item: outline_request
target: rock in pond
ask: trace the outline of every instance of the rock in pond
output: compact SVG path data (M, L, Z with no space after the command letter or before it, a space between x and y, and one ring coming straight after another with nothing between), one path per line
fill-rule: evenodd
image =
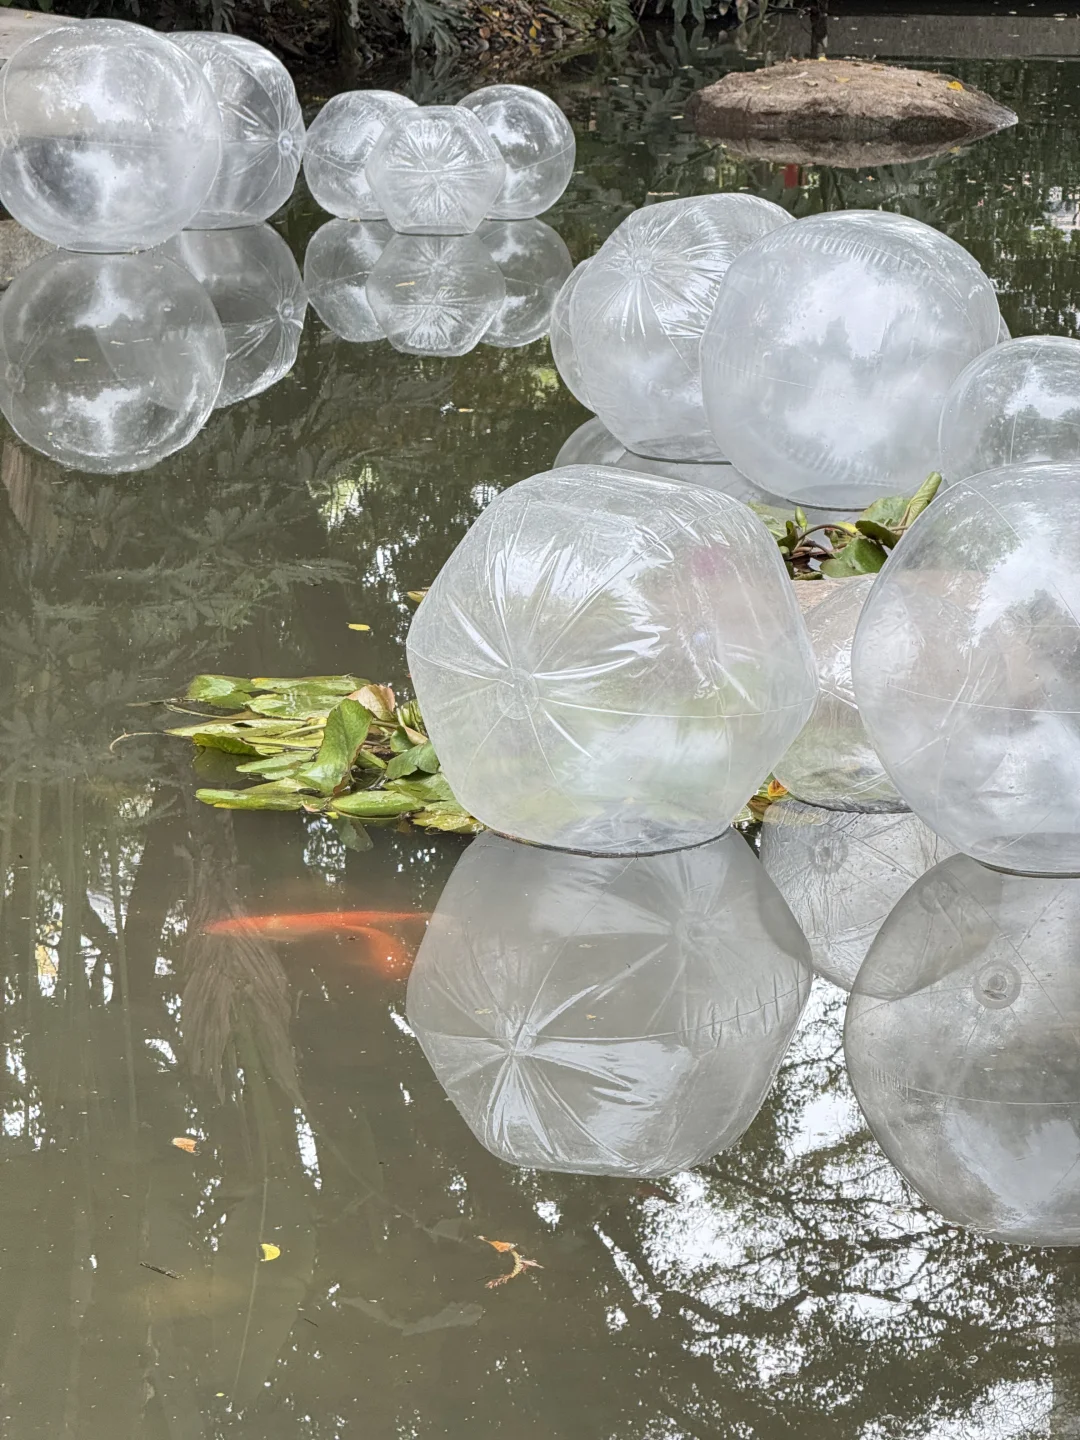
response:
M849 60L787 61L752 72L731 73L692 96L687 113L700 135L721 140L748 156L792 163L815 163L854 166L920 158L1016 124L1016 114L990 97L945 74Z

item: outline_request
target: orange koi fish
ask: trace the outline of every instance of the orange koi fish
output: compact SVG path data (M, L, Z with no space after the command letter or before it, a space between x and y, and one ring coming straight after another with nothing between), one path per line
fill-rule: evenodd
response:
M231 916L212 922L205 927L204 933L219 935L247 935L278 943L288 943L320 937L354 936L365 942L368 958L387 974L400 975L407 973L412 961L412 953L399 938L387 932L388 928L408 926L425 926L429 917L425 912L374 911L338 911L274 914L251 916Z

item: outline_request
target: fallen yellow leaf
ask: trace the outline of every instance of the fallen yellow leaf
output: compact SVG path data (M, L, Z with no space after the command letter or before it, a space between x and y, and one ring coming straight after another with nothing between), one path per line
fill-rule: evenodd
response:
M953 80L949 82L947 88L958 91L963 91L965 88L961 82Z
M281 1252L280 1248L272 1243L262 1242L260 1246L262 1253L262 1261L266 1262L274 1260L280 1256Z
M172 1139L172 1145L190 1154L196 1153L197 1143L193 1137L187 1136L179 1136Z
M427 594L427 589L406 592L408 598L416 603L420 603Z
M347 627L351 630L365 632L370 631L371 626L361 623L349 623Z

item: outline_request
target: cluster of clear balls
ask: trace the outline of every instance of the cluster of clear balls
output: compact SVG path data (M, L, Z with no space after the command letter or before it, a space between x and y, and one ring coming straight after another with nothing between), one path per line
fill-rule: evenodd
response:
M293 81L281 61L253 42L222 33L158 33L124 21L65 21L20 47L0 74L0 202L28 230L57 249L18 276L0 303L0 408L21 438L64 464L106 473L147 468L190 442L214 409L256 395L288 373L296 359L308 299L334 332L350 340L388 339L398 350L423 355L461 355L480 341L503 347L527 344L547 333L555 298L572 267L562 238L536 217L559 197L574 167L574 135L557 105L538 91L511 85L487 86L453 107L418 107L404 97L375 90L338 95L305 128ZM291 196L303 162L314 197L334 215L308 246L304 280L285 242L265 223Z
M988 275L958 243L905 216L855 211L800 220L750 195L714 195L635 211L566 281L552 313L551 349L566 385L596 416L564 445L557 468L515 484L490 503L436 578L409 630L409 666L429 731L455 794L496 833L574 855L582 870L614 864L598 914L632 873L626 934L683 935L674 913L658 920L659 871L679 852L685 879L770 773L790 795L765 811L759 850L776 914L798 921L815 970L849 991L845 1049L854 1090L882 1147L918 1192L950 1218L1004 1240L1067 1245L1080 1241L1080 969L1080 567L1071 538L1080 519L1080 342L1056 337L1010 340ZM622 1116L571 1166L565 1157L630 1074L609 1046L610 1082L584 1096L549 1080L546 1059L597 1075L583 1023L572 1030L582 1056L571 1063L556 986L564 954L594 1014L590 983L611 994L577 933L553 942L535 914L537 980L529 1005L479 1010L502 1019L476 1024L468 980L451 1006L446 937L430 937L431 982L443 1014L429 1009L420 966L412 1003L418 1036L469 1124L495 1153L557 1168L626 1168L617 1153ZM912 494L935 469L945 476L939 496L902 535L879 574L792 584L764 520L742 501L766 495L851 515L879 498ZM514 908L492 941L509 974L531 948L512 933L530 891L507 880L487 909ZM475 918L456 916L449 930L459 957L481 954ZM560 878L551 895L585 897L587 883ZM688 1089L670 1114L707 1103ZM697 1137L675 1129L682 1164ZM544 1110L558 1090L561 1121ZM685 892L682 914L701 914Z

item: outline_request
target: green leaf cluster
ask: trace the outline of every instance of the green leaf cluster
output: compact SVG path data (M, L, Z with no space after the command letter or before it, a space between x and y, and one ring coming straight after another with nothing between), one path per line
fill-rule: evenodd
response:
M471 835L483 827L459 804L443 775L415 700L398 707L392 690L350 675L302 677L240 677L205 673L194 678L182 702L170 702L171 708L199 714L194 723L169 729L168 734L192 741L201 751L216 751L235 758L236 777L257 777L259 782L242 788L203 788L196 791L197 799L217 808L318 813L332 819L349 848L368 849L367 824L406 820L423 828ZM208 707L209 713L192 712L194 705Z

